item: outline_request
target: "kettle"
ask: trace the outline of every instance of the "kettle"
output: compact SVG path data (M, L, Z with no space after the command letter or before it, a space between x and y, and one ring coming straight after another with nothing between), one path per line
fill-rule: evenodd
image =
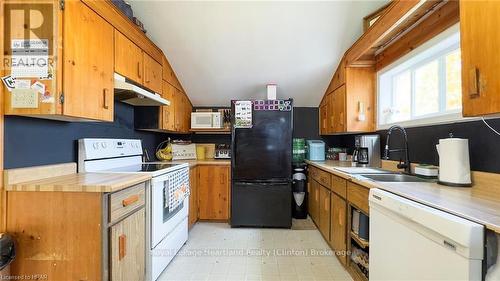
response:
M458 187L471 187L472 185L470 171L469 146L468 139L454 138L452 134L450 134L450 138L440 139L439 143L436 147L439 157L439 178L438 183L444 185Z

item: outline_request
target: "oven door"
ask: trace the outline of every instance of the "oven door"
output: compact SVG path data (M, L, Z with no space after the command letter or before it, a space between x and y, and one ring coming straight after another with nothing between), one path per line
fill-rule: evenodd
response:
M151 249L155 248L168 234L188 216L189 201L189 197L186 197L175 209L171 210L168 205L169 203L169 185L175 181L168 174L158 177L152 179L151 194L152 221L151 230Z

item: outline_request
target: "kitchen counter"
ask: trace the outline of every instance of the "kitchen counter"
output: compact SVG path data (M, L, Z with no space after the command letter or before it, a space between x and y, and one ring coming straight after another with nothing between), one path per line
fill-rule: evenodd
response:
M500 233L500 201L493 200L482 191L480 191L474 187L470 188L463 188L449 187L429 182L377 182L370 179L363 178L358 175L345 173L334 168L339 167L351 167L351 162L331 161L318 162L306 160L306 163L321 169L335 175L349 180L360 185L370 188L378 188L417 202L458 216L478 223L495 232Z
M151 179L151 176L146 174L127 174L105 173L77 173L76 168L76 163L66 163L62 164L40 166L5 170L5 187L6 191L52 191L75 192L114 192L122 189ZM230 165L231 161L228 159L207 159L205 160L183 160L173 161L170 163L188 163L190 167L194 167L198 165Z
M229 159L206 159L204 160L177 160L170 162L173 163L188 163L190 167L194 167L200 165L231 165L231 160Z
M65 175L17 183L15 184L6 185L6 191L46 191L81 192L100 192L104 193L109 192L114 192L137 184L149 180L152 176L144 174L123 174L89 173L75 173Z
M77 173L76 167L76 163L65 163L60 164L11 169L4 171L4 179L6 191L34 191L77 192L99 192L103 193L110 192L114 192L137 184L149 180L152 176L145 174L88 173Z

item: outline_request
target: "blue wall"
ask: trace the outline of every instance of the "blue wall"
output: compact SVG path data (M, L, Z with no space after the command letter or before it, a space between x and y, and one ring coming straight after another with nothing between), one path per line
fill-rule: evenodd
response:
M73 162L77 162L77 140L81 138L95 137L96 138L139 138L143 140L143 145L148 151L150 157L154 157L154 151L158 143L166 139L170 135L161 133L138 131L134 130L134 107L120 102L115 102L115 111L114 122L111 123L107 122L64 122L25 117L11 116L5 116L5 123L4 168L6 169L56 163Z

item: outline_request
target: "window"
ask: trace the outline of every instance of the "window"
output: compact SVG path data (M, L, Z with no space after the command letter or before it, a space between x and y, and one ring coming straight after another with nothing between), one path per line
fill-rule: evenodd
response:
M454 26L418 48L378 73L378 127L383 129L395 123L402 125L422 125L446 121L461 119L461 68L460 39L458 26Z

